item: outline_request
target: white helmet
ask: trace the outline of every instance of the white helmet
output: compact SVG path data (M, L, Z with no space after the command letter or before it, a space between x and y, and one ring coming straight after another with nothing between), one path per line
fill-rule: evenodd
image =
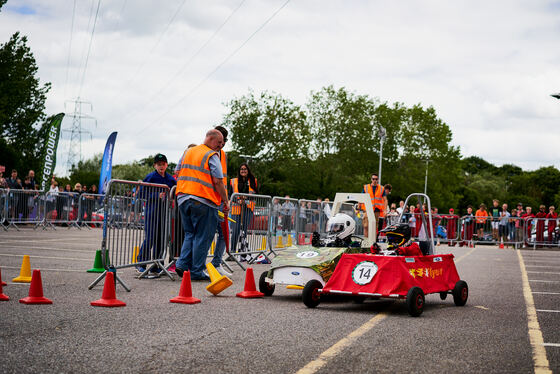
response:
M354 233L356 224L353 218L346 214L342 213L337 213L336 215L330 218L327 222L327 226L326 228L328 236L332 236L337 237L341 239L345 239Z

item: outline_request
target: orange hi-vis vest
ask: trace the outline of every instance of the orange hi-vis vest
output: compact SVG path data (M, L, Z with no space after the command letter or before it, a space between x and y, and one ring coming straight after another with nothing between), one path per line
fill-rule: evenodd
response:
M230 184L232 188L232 192L235 193L239 193L238 182L238 178L233 178L230 180ZM241 206L238 204L232 203L231 206L231 214L234 215L240 215L241 213ZM254 211L255 205L255 201L251 201L247 203L248 208L252 211ZM249 184L249 192L251 192L255 193L256 191L251 188L250 183ZM255 177L255 181L256 183L256 179Z
M374 211L377 209L380 211L380 217L385 217L385 207L383 199L383 195L384 189L382 186L378 185L374 192L371 184L365 184L364 187L364 191L370 195L372 204Z
M188 194L204 198L211 201L219 206L221 203L221 197L215 189L212 182L212 177L210 172L209 161L210 157L218 153L204 144L188 149L183 157L177 181L177 186L176 191L177 195L182 194Z

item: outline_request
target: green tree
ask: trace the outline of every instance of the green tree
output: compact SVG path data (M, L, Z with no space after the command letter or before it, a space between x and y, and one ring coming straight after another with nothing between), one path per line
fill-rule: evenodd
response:
M0 157L11 152L16 151L20 158L18 163L14 165L5 165L9 167L30 168L37 169L39 165L38 154L40 153L38 124L45 120L45 107L46 95L51 86L49 82L41 86L37 74L38 68L34 57L30 49L27 45L27 37L21 36L18 31L5 43L0 46L0 137L4 140L5 150L1 152Z

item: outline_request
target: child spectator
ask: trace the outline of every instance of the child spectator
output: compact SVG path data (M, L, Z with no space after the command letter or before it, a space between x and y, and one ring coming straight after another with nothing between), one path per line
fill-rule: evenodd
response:
M545 205L540 205L539 210L539 211L536 215L537 220L536 221L536 244L540 244L544 243L544 239L545 221L547 216L546 207Z
M386 217L387 221L387 226L390 226L398 223L399 217L399 213L397 213L396 206L396 204L392 202L389 213L388 212Z
M484 234L484 227L485 223L489 216L488 212L486 210L486 206L482 203L479 207L475 214L476 223L477 237L479 241L483 240Z
M492 236L493 240L497 242L499 239L499 224L502 211L502 210L499 206L499 200L495 199L493 201L493 205L489 212L490 217L491 215Z
M532 212L532 207L528 206L527 208L526 206L526 212L522 216L526 229L526 243L523 245L525 246L531 238L531 231L533 223L533 219L535 216Z
M463 237L462 235L463 240L461 242L459 246L468 245L468 244L472 239L474 233L475 221L474 223L473 211L472 206L469 205L467 208L467 213L463 218Z
M554 232L556 227L558 215L555 211L555 207L554 206L550 206L549 208L549 212L546 217L548 218L548 242L552 244L553 240Z
M455 239L456 237L457 224L458 216L456 216L453 208L449 208L449 215L447 218L447 223L446 227L447 233L447 237L450 246L455 246L456 242L452 239Z
M510 214L507 209L508 209L508 205L503 203L502 207L502 211L500 212L499 231L499 239L502 243L508 241L509 233L509 220Z

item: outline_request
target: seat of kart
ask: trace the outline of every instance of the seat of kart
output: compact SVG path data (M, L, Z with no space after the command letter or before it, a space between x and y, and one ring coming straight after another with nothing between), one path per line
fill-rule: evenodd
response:
M418 241L421 252L422 250L423 255L430 255L434 253L431 253L431 249L430 242L428 241Z

